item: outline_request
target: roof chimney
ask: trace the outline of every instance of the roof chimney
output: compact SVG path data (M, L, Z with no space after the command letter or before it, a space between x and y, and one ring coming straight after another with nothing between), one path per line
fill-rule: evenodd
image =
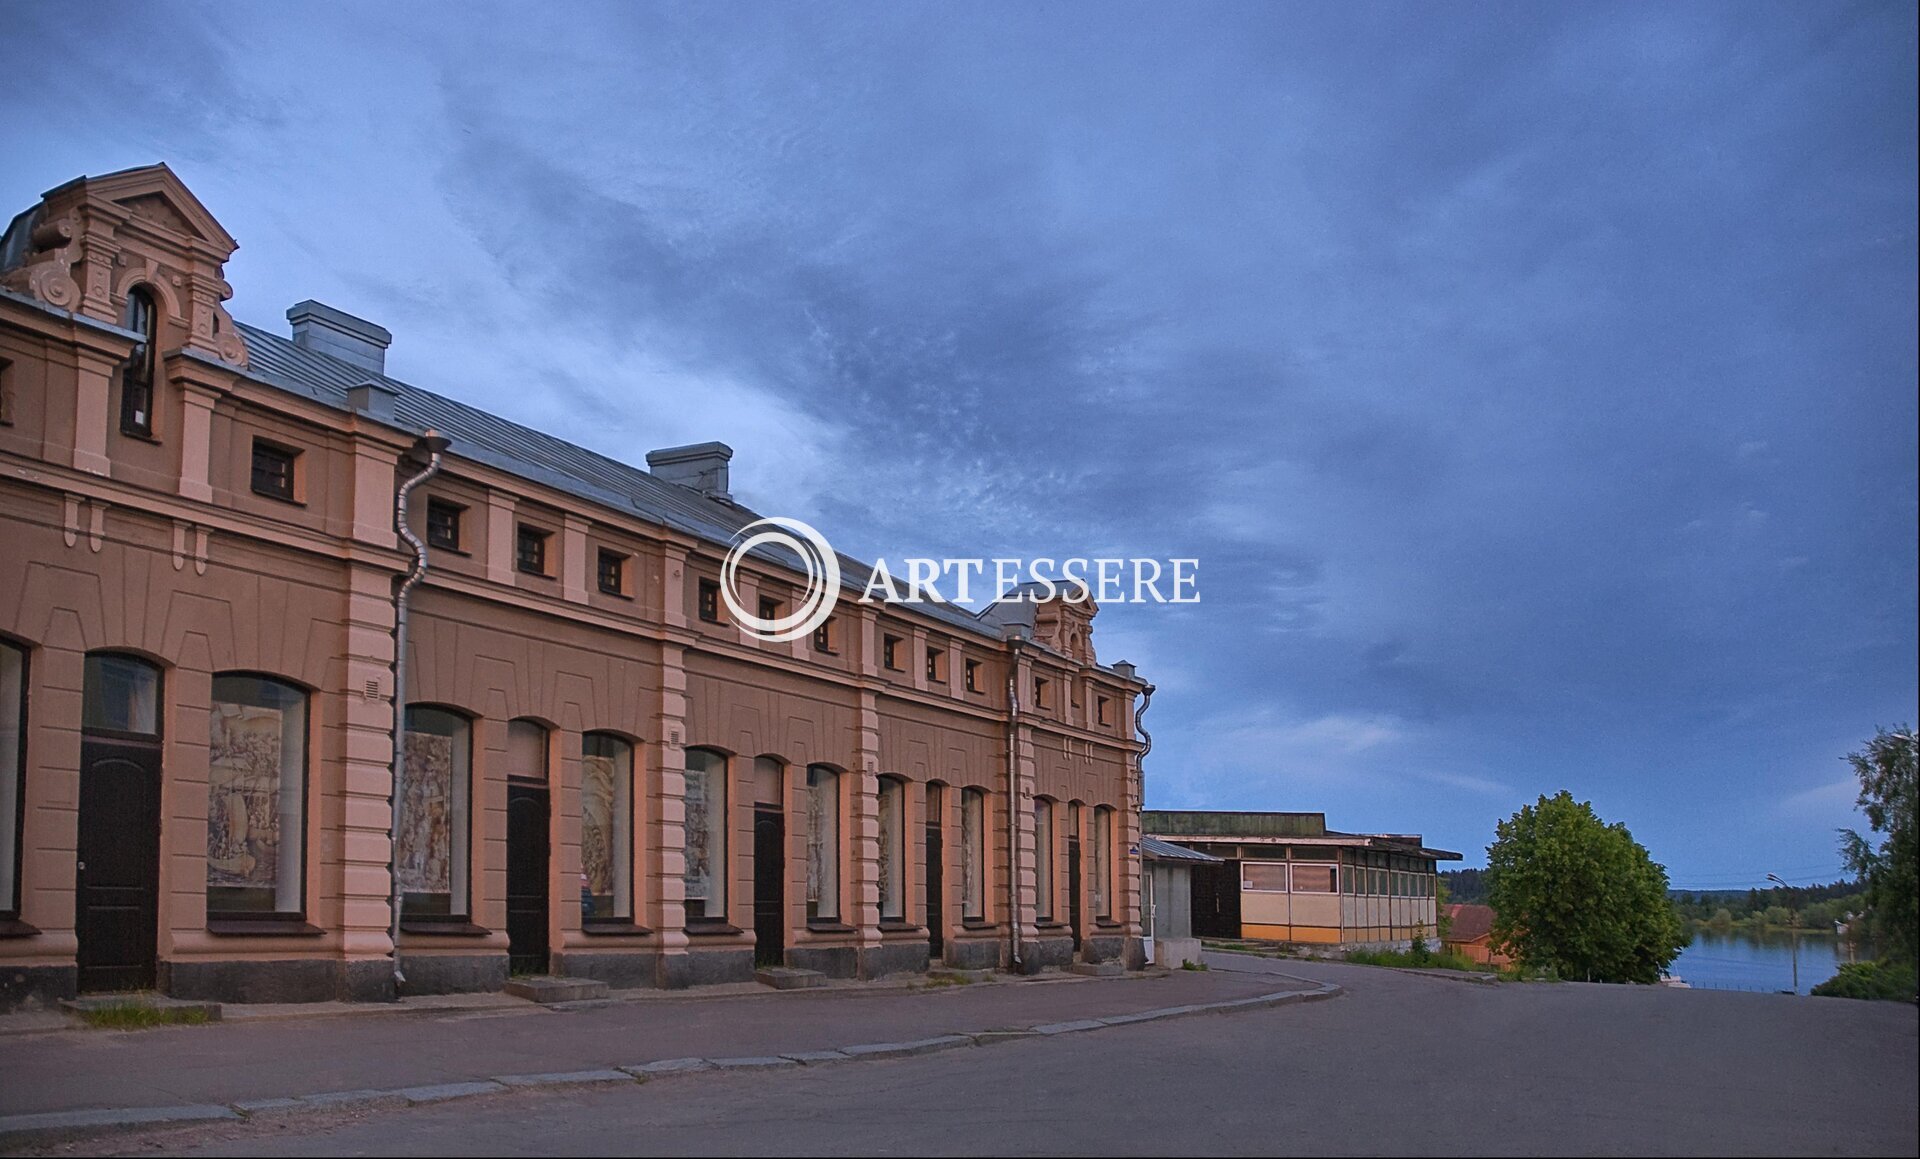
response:
M728 464L734 450L722 442L706 442L651 451L646 457L650 472L662 480L688 486L713 498L730 499Z
M291 307L286 316L291 324L294 343L301 348L329 355L379 374L384 374L384 354L392 339L391 333L383 327L312 300L305 300Z
M377 380L370 379L347 390L348 405L352 410L391 424L395 418L395 401L399 392Z

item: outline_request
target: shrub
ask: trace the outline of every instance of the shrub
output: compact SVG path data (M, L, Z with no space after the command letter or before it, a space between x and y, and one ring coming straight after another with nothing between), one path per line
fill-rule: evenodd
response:
M1916 972L1914 966L1886 961L1870 961L1844 964L1834 977L1812 989L1812 995L1867 1000L1912 1000L1916 993Z

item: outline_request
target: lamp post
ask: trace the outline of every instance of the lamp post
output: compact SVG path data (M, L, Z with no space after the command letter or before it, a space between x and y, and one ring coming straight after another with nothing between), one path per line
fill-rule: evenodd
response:
M1793 988L1793 993L1798 996L1797 942L1798 924L1797 913L1793 913L1793 923L1789 928L1792 966ZM1766 879L1786 888L1789 884L1774 874L1768 873Z

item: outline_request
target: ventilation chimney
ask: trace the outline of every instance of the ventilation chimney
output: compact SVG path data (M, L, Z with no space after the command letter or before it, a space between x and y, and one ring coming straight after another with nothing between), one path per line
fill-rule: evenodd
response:
M301 348L329 355L378 374L384 374L384 356L393 336L385 328L312 300L306 300L290 308L286 316L291 324L294 343Z
M730 499L728 465L733 453L732 448L721 442L706 442L692 445L656 450L648 453L647 461L650 472L660 479L690 487L714 498Z
M350 409L385 422L393 422L395 417L395 401L399 392L377 380L371 379L348 389L347 396Z

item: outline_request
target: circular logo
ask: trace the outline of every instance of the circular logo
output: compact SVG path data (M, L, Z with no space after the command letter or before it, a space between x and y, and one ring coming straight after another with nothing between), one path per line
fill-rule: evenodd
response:
M772 642L792 641L808 635L826 622L836 606L842 582L837 555L819 531L802 521L779 517L766 517L739 530L739 539L722 562L720 589L722 599L736 623L759 638ZM791 614L765 619L746 609L737 590L737 572L741 557L756 547L769 544L781 546L797 555L807 583Z

